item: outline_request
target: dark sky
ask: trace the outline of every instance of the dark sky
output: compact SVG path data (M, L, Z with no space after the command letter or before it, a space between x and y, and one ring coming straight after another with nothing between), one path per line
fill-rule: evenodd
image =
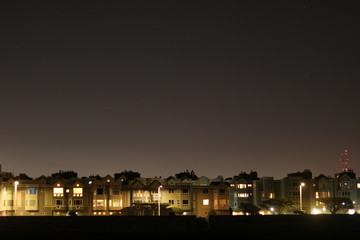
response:
M228 177L243 171L257 170L260 176L285 177L287 173L311 169L316 176L321 173L332 175L340 170L339 155L346 147L350 152L350 166L360 175L360 126L359 106L360 54L359 10L353 1L162 1L112 1L52 1L38 5L33 1L0 1L0 161L4 171L24 172L33 177L50 174L60 170L75 170L82 176L97 174L104 175L127 170L140 171L144 177L166 176L191 168L200 176L214 177L221 175Z

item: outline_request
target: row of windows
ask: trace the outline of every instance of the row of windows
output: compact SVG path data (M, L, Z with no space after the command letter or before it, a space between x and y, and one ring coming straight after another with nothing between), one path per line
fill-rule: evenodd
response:
M229 186L234 187L235 187L239 189L244 189L252 187L252 184L232 184Z
M107 203L107 201L102 199L96 199L98 200L93 200L93 207L106 207ZM112 207L122 207L123 203L122 205L122 200L120 199L113 199L108 201L109 202L109 206Z
M81 199L73 199L75 200L70 200L68 201L69 205L80 206L84 205L83 204L83 200ZM58 200L54 200L54 205L59 206L63 206L65 202L65 200L61 199L56 199Z
M56 197L63 197L64 195L64 188L60 187L57 187L53 188L53 196ZM73 197L82 197L83 195L83 188L73 188ZM66 189L66 193L69 193L70 191L70 189Z
M202 201L202 205L205 206L211 205L210 204L210 199L203 199ZM226 201L228 200L225 199L220 199L219 201L220 205L226 205ZM189 204L189 200L182 200L182 204L183 206L187 206ZM174 205L175 200L169 200L169 204L172 205ZM179 205L180 204L180 200L177 200L177 204Z

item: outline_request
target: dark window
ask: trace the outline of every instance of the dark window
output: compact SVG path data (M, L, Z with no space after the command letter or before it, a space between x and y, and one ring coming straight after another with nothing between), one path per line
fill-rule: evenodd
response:
M97 192L96 190L97 195L103 195L104 193L104 189L102 188L97 188Z
M77 200L73 200L73 205L82 205L82 200L80 199L75 199Z

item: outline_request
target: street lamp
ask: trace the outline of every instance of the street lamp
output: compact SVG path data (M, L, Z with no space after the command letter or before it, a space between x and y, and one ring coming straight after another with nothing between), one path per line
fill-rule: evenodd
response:
M303 211L302 207L303 207L302 191L302 189L305 185L305 183L304 182L300 183L300 187L299 185L300 191L300 211Z
M17 199L17 190L19 183L19 181L15 181L14 184L14 192L13 201L14 215L16 215Z
M161 190L162 186L161 184L158 188L158 216L160 216L160 207L161 193L160 188Z

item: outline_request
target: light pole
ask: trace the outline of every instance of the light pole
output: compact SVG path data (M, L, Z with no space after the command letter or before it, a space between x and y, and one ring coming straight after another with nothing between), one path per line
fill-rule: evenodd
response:
M14 184L14 197L13 201L14 215L16 215L17 199L17 190L19 182L20 181L15 181Z
M120 204L119 202L120 206L120 210L122 208L123 204L123 199L122 188L122 184L124 180L125 179L121 179L120 184L119 192L120 196Z
M162 187L162 186L161 184L158 188L158 215L159 217L161 215L160 210L160 205L161 195L161 191L160 191Z
M302 210L303 206L302 192L302 188L306 185L305 184L304 182L301 182L299 187L300 189L299 188L300 192L300 211L303 211L303 208Z

